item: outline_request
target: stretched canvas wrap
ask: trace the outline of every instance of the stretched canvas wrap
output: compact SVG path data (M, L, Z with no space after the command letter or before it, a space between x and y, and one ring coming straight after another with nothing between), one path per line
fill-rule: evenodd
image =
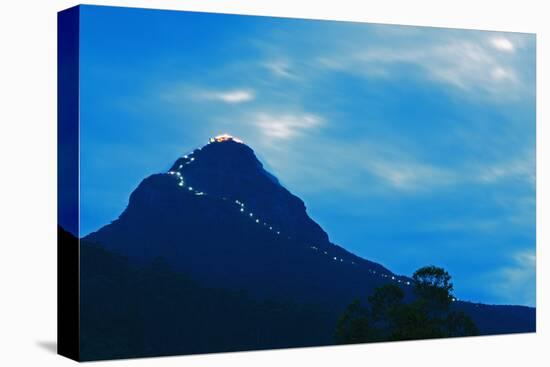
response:
M300 347L516 333L535 332L535 34L531 34L110 7L80 6L59 12L58 231L58 352L77 361Z

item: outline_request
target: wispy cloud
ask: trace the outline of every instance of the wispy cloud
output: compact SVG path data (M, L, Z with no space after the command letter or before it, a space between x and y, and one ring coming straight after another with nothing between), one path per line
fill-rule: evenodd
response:
M235 104L247 102L251 101L255 99L255 95L254 91L247 89L232 89L234 90L216 91L199 91L194 94L194 98L207 100L218 101L230 104Z
M404 162L375 159L364 162L364 167L371 173L381 179L388 185L397 190L410 191L416 191L430 189L436 186L444 186L456 183L456 176L454 172L450 170L425 163L415 162Z
M340 52L317 58L319 67L363 75L370 77L393 77L400 76L400 67L406 65L412 65L425 76L431 80L445 84L469 93L480 94L493 99L506 100L518 98L526 83L521 76L514 55L517 48L515 42L522 42L501 36L492 37L488 44L485 37L478 37L451 36L435 39L427 38L423 39L422 47L418 47L418 42L389 42L388 46L381 42L376 42L365 45L358 43L346 52ZM411 69L406 69L409 74Z
M503 37L495 37L491 39L491 43L496 49L507 52L515 52L515 47L513 43L507 38Z
M381 179L389 186L397 190L406 191L419 191L441 187L446 187L464 185L497 184L510 179L523 181L534 186L535 180L535 172L534 157L527 155L512 159L499 162L488 161L475 164L465 164L440 166L414 159L414 152L408 152L409 159L405 160L393 157L389 159L375 153L371 157L363 162L363 166L371 173Z
M481 159L476 162L461 160L452 164L433 161L423 159L422 149L393 141L385 140L383 144L367 137L352 142L332 140L325 135L318 136L319 128L326 125L327 129L331 128L326 120L311 114L289 114L283 115L260 113L252 118L259 134L266 138L259 149L269 152L270 160L275 161L278 156L282 157L281 162L275 164L283 171L292 172L286 156L277 143L283 141L292 142L292 138L309 133L317 137L304 140L291 146L285 145L285 149L298 152L307 157L315 156L317 158L308 164L311 176L326 177L326 172L340 172L329 179L322 179L324 189L337 189L347 186L349 194L355 191L362 196L366 191L361 187L354 187L353 180L364 180L371 176L368 192L414 195L432 194L438 190L470 190L475 187L481 188L494 185L494 200L499 200L500 196L497 187L511 184L526 190L520 194L530 200L534 198L535 167L533 155L527 153L511 159L505 154L493 159ZM297 175L303 176L303 171L296 171ZM517 209L518 203L512 203L512 207ZM318 190L312 187L307 189ZM530 206L526 212L530 212Z
M534 306L536 290L536 257L534 249L526 249L521 251L517 252L512 255L512 263L508 266L502 268L490 274L487 278L491 285L489 288L495 295L501 298L503 303L515 304L519 303Z
M306 115L282 118L274 116L267 118L264 114L264 120L260 119L260 128L265 137L269 137L259 149L268 153L270 164L279 169L284 176L286 182L294 183L296 187L302 187L302 192L335 191L344 191L349 195L359 197L374 195L389 195L393 196L397 193L409 196L419 194L429 193L436 189L457 185L463 182L462 174L451 167L440 166L417 158L416 152L394 145L382 144L366 138L350 141L338 141L319 134L319 129L325 126L325 120ZM273 135L288 137L301 136L300 141L286 140L284 146L278 144L283 139L273 139ZM305 177L307 182L316 181L316 185L302 185ZM356 184L358 182L368 182L368 189ZM286 131L290 127L301 127L294 132ZM326 122L327 129L331 128Z
M187 85L184 83L167 83L159 94L160 101L172 103L181 104L188 102L189 100L198 101L202 101L221 102L227 104L240 104L252 101L256 99L256 92L251 88L230 88L226 89L214 88L206 88L201 86Z
M298 77L293 70L290 61L286 58L280 58L265 62L263 65L266 68L274 75L281 78L295 79Z
M272 139L285 140L298 136L310 129L318 126L324 121L321 117L314 114L305 113L299 114L279 114L259 113L254 116L253 121L263 135Z
M535 168L535 158L534 154L528 154L504 162L486 165L478 169L477 179L483 183L494 183L501 180L513 178L526 181L531 184L535 184L535 177L536 173Z

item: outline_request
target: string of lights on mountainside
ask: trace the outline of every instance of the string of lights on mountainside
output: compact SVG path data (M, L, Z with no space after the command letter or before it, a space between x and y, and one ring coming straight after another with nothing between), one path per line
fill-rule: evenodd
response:
M240 200L233 200L239 212L249 218L252 222L262 226L268 231L271 231L277 235L291 239L291 236L286 236L276 229L270 224L260 219L261 217L246 209L248 207ZM184 188L185 186L185 181L182 174L179 170L183 169L184 165L189 165L196 161L193 152L183 156L185 163L179 165L177 169L168 171L169 175L174 176L177 180L177 186ZM352 265L357 265L354 261L333 256L326 251L321 249L314 245L309 245L308 248L325 256L326 256L336 262ZM390 280L394 281L402 285L411 286L411 282L407 280L402 280L392 274L388 274L377 271L374 269L367 269L371 274ZM209 139L209 144L222 143L228 141L232 141L243 144L243 141L227 134L223 134ZM205 196L207 195L211 198L227 201L227 198L223 197L214 197L191 186L186 187L186 191L197 196ZM453 302L459 299L453 298Z

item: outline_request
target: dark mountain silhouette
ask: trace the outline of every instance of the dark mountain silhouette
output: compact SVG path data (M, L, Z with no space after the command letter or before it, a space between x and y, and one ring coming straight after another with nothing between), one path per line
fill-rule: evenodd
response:
M209 144L177 160L167 173L155 174L143 180L130 197L129 204L119 218L83 239L92 249L102 248L110 256L123 256L129 264L129 269L150 267L153 259L162 258L170 272L190 280L194 284L193 293L199 289L221 289L227 293L244 291L254 303L271 302L296 305L312 305L313 314L326 315L324 326L295 343L285 346L320 345L331 340L337 316L352 300L369 294L380 285L392 283L402 286L409 297L412 286L410 278L396 275L381 265L361 258L330 242L328 235L308 216L304 203L282 186L274 176L267 172L248 146L230 137L212 138ZM535 309L525 307L477 305L465 302L455 302L453 306L467 312L477 324L481 334L527 332L535 330ZM258 349L276 347L280 344L257 340L253 344L230 345L227 350ZM90 287L90 295L101 294L100 290ZM84 266L81 278L88 276ZM138 270L125 270L124 273L134 273ZM103 256L99 261L112 261ZM296 314L294 309L284 314ZM210 351L226 349L214 347ZM86 288L81 293L86 297Z
M318 302L339 308L359 294L368 294L377 286L392 280L406 285L409 279L397 276L379 264L358 257L330 242L326 233L307 214L304 203L281 185L273 176L266 172L249 147L231 140L214 142L177 160L168 173L153 175L145 179L131 195L128 207L114 222L85 237L86 241L99 243L108 248L138 261L147 261L155 257L165 257L170 266L189 275L208 286L247 290L257 296L268 299L288 299L300 302Z

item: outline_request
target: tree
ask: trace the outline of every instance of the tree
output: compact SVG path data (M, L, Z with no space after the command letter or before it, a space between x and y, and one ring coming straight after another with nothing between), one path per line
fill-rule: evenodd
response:
M454 337L465 336L478 335L479 332L475 324L471 318L465 313L461 311L451 311L448 316L446 320L447 324L446 326L448 331L448 337Z
M368 299L368 305L363 307L359 299L350 304L340 318L336 330L336 343L355 343L381 341L422 339L474 335L478 334L477 328L471 319L465 313L452 310L451 306L454 298L452 293L453 287L449 273L441 268L433 266L427 266L417 270L413 275L414 288L412 302L405 303L405 293L403 289L394 284L390 284L378 287Z
M367 314L367 309L363 307L358 299L356 299L349 305L338 321L335 336L337 343L347 344L348 343L361 343L367 340L371 340L375 337L373 333L375 329L369 325L369 322Z
M433 313L444 312L448 310L454 297L452 293L453 289L453 285L451 281L451 277L448 272L441 268L432 265L423 267L414 272L412 277L414 281L414 290L419 301L428 303L424 306Z
M370 314L371 323L375 330L370 334L375 336L374 340L379 341L387 340L388 338L386 331L395 329L396 326L397 316L402 312L403 302L405 295L404 291L399 287L393 284L389 284L376 288L372 295L367 298L370 306L369 311L364 313L369 317Z

